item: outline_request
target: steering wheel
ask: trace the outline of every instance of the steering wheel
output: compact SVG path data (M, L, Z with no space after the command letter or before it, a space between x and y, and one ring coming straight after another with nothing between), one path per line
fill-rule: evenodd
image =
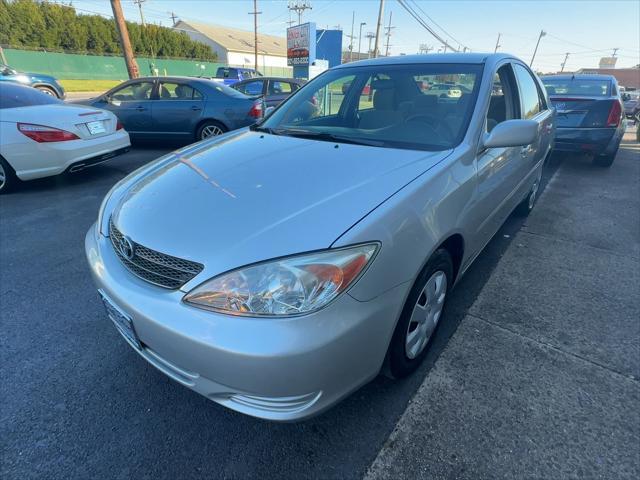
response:
M429 114L419 113L408 116L405 121L406 123L413 122L417 122L424 123L432 129L437 133L442 135L450 139L454 137L453 133L449 127L445 123L434 116Z

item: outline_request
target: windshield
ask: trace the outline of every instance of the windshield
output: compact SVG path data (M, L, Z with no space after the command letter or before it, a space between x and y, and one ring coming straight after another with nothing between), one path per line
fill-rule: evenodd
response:
M0 109L4 109L24 107L64 103L53 96L45 94L34 88L20 85L10 84L5 84L0 82Z
M565 95L588 96L609 96L610 81L606 79L584 79L576 78L564 79L542 78L542 81L549 95Z
M466 132L475 101L482 72L482 65L472 64L415 64L411 65L383 65L341 68L327 71L306 84L268 118L259 128L273 134L312 137L321 140L372 145L384 147L430 150L447 150L459 144Z

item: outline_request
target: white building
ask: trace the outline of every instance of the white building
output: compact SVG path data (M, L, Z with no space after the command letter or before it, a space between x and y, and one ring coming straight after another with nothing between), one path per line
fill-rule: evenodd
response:
M190 21L180 21L175 24L174 28L185 32L193 40L209 45L218 57L218 62L225 63L231 66L241 66L250 68L254 66L254 32L240 30L217 25L213 25ZM275 70L283 70L279 73L291 70L287 65L287 57L286 38L267 35L258 33L258 60L259 70L264 74L269 74Z

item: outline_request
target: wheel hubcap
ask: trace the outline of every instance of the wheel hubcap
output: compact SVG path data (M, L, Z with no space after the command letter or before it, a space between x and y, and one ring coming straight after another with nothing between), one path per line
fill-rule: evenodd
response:
M536 199L538 188L539 183L536 181L533 186L529 197L528 206L528 207L530 211L533 207Z
M204 127L201 134L201 138L204 139L212 136L216 136L221 134L223 133L222 129L217 126L213 125L209 125Z
M4 168L2 164L0 164L0 190L4 187L6 180L6 174Z
M410 359L414 359L423 351L432 335L440 319L444 305L447 291L447 279L446 274L442 271L437 271L432 274L419 296L411 316L406 334L405 347L406 356Z
M51 90L47 89L42 88L44 89L39 89L41 92L51 96L54 96L54 94Z

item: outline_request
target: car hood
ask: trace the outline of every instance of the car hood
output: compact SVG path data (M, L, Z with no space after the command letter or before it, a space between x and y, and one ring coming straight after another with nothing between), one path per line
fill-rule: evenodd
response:
M174 159L164 162L141 178L134 178L114 207L112 217L117 228L135 242L163 253L202 263L210 276L261 260L329 247L338 237L397 191L447 156L451 151L431 152L352 145L264 134L245 130L176 151Z

